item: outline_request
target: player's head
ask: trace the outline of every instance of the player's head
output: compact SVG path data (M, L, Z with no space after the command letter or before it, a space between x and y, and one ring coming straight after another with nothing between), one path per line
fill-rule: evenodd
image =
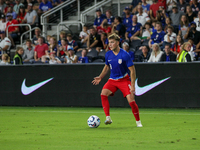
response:
M111 50L115 51L118 46L119 48L120 38L117 34L113 33L115 34L110 35L108 38L109 42L109 46Z

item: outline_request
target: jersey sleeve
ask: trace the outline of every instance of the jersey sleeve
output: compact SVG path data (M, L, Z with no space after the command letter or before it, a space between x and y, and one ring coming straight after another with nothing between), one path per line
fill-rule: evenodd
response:
M132 61L131 56L127 53L125 53L124 56L124 58L126 62L127 67L133 66L134 65Z
M105 55L105 64L108 65L109 65L108 60L108 51Z

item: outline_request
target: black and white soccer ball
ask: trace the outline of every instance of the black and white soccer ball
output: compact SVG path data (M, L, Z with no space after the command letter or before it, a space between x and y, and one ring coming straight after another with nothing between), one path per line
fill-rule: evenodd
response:
M92 128L97 128L100 124L100 118L98 116L94 115L93 115L89 117L87 121L89 127Z

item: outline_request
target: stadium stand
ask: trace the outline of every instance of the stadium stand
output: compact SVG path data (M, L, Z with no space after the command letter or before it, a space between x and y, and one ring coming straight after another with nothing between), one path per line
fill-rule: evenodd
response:
M0 26L0 34L6 34L7 40L11 43L6 51L1 48L1 54L7 53L11 58L11 64L17 47L23 47L25 53L21 56L25 64L42 64L50 61L51 48L46 36L53 37L58 41L53 47L57 49L55 57L59 59L63 62L67 59L68 51L71 46L77 58L82 57L82 48L86 48L89 61L89 63L104 63L105 59L105 54L109 49L109 41L101 34L106 32L108 36L113 33L117 33L121 37L120 46L126 41L130 46L130 51L134 52L135 57L134 61L138 61L139 57L143 52L139 49L142 46L148 46L151 41L150 48L154 43L158 42L160 49L164 52L165 44L171 44L171 50L177 57L182 51L186 50L182 47L183 43L189 41L191 45L190 51L187 52L191 55L192 61L199 61L200 50L195 48L200 42L199 22L200 14L200 5L199 1L193 0L176 0L172 2L168 0L130 0L126 1L110 0L90 0L86 1L82 0L53 0L32 1L31 2L17 0L15 1L5 0L7 1L0 0L0 13L1 17ZM43 40L48 46L48 50L44 54L46 58L45 61L32 60L31 63L24 59L29 50L25 46L27 40L33 41L32 46L37 46L39 36L43 36ZM1 40L0 45L6 45L3 35ZM182 37L184 42L176 42L178 37ZM139 21L142 25L141 27L135 26ZM31 30L24 25L24 24L28 24L31 26ZM65 39L66 44L61 44L62 39ZM95 46L90 47L92 44L98 42ZM157 24L162 27L157 30ZM132 37L137 29L137 34ZM147 31L147 25L151 27ZM93 29L98 31L91 32ZM11 26L15 24L20 26ZM39 34L33 31L39 31ZM125 35L126 31L129 35ZM171 35L171 33L170 28L173 32ZM149 42L149 37L152 40ZM79 63L82 61L76 61Z

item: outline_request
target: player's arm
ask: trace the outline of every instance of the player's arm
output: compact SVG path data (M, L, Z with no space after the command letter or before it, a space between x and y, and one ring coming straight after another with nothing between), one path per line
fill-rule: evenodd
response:
M134 65L131 66L127 68L130 70L131 84L131 94L132 92L135 93L135 83L136 77L136 73Z
M93 81L92 80L93 85L98 85L100 83L101 79L105 77L105 75L109 72L110 68L109 66L105 64L105 65L101 73L98 77L95 77Z

